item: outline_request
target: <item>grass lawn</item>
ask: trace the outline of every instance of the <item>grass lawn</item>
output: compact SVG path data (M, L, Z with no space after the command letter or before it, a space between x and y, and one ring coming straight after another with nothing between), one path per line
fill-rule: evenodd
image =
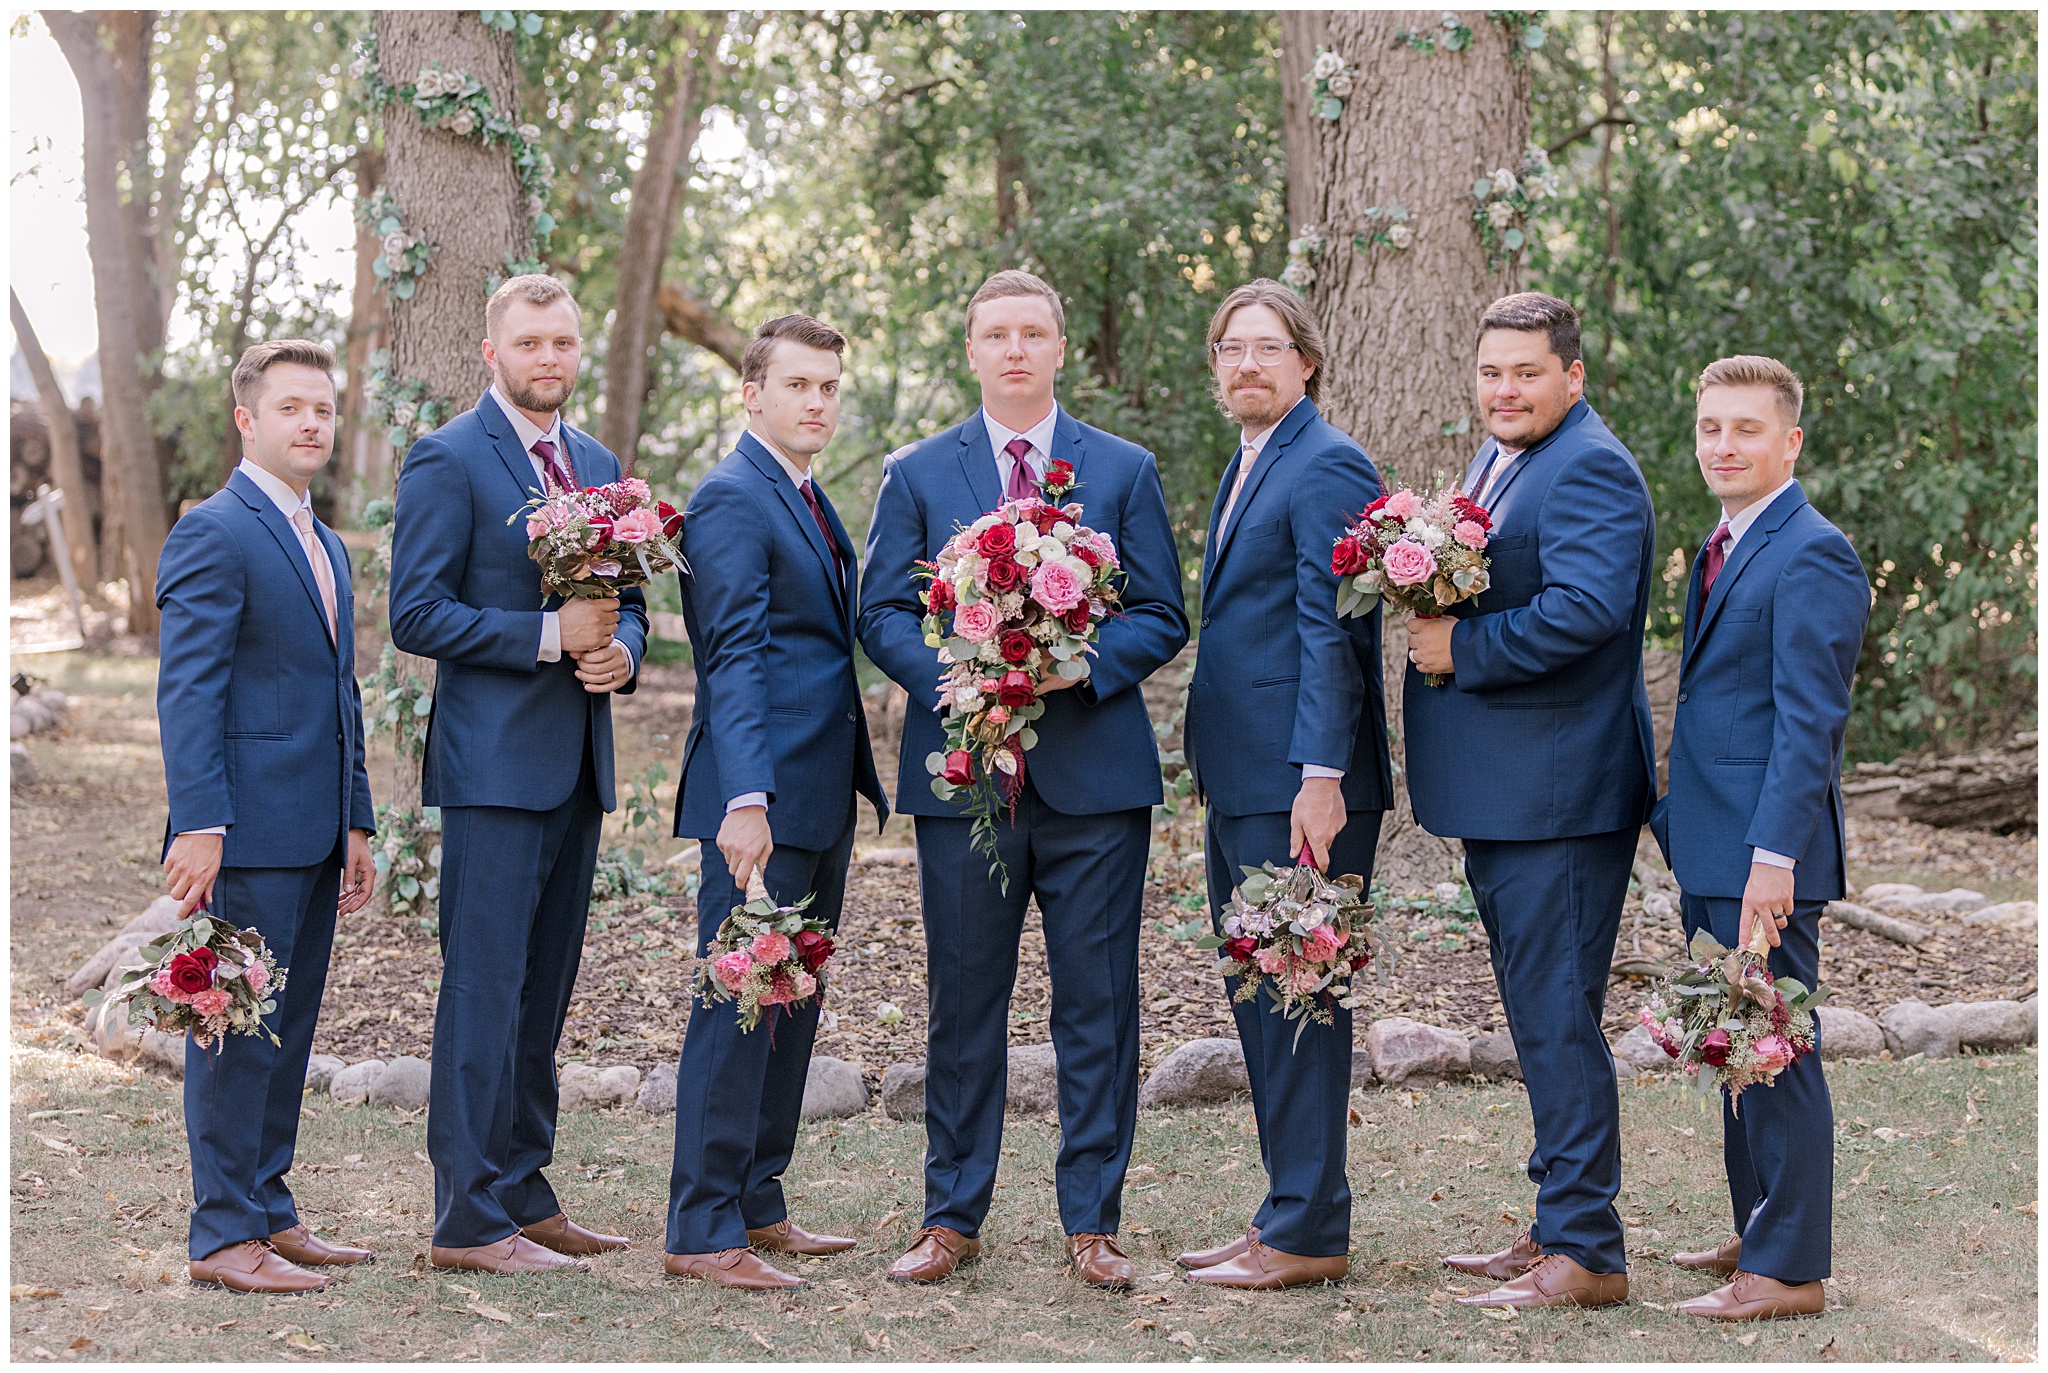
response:
M806 1128L788 1181L796 1218L809 1227L864 1237L851 1255L798 1265L813 1286L783 1295L745 1295L662 1278L659 1268L672 1119L625 1110L566 1117L552 1178L575 1219L639 1239L642 1249L598 1261L595 1273L510 1280L429 1271L423 1263L433 1208L423 1119L309 1097L294 1183L305 1217L325 1234L374 1247L380 1259L328 1294L280 1300L190 1288L184 1274L188 1189L179 1084L67 1050L17 1042L12 1054L12 1349L15 1359L288 1360L1258 1360L1840 1360L2032 1359L2036 1352L2036 1052L1931 1063L1830 1065L1837 1109L1835 1270L1827 1314L1810 1320L1720 1328L1669 1311L1710 1284L1661 1260L1676 1249L1711 1246L1730 1231L1717 1124L1677 1082L1647 1079L1624 1085L1624 1218L1630 1227L1633 1295L1627 1307L1513 1315L1456 1307L1450 1297L1477 1288L1437 1265L1443 1251L1504 1246L1533 1199L1521 1166L1531 1141L1525 1100L1512 1084L1362 1093L1350 1142L1354 1205L1352 1276L1344 1285L1260 1295L1199 1290L1179 1280L1171 1255L1241 1228L1262 1191L1249 1105L1141 1115L1122 1233L1144 1279L1132 1295L1097 1293L1064 1276L1051 1167L1058 1132L1047 1120L1012 1120L983 1260L939 1288L902 1288L882 1276L920 1214L923 1129L868 1116Z

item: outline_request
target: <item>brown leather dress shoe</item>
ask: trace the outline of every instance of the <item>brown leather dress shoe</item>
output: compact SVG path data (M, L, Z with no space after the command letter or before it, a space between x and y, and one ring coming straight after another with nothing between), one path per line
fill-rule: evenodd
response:
M625 1249L633 1247L631 1239L592 1232L569 1221L564 1213L559 1212L545 1220L521 1227L521 1235L534 1243L561 1254L580 1257Z
M489 1245L466 1247L431 1246L429 1255L430 1265L440 1268L508 1275L567 1270L589 1270L589 1264L580 1259L558 1254L531 1241L518 1233Z
M1675 1253L1670 1261L1675 1265L1688 1270L1714 1273L1724 1277L1732 1277L1740 1267L1741 1239L1737 1236L1724 1241L1714 1250Z
M1821 1314L1825 1308L1823 1283L1818 1280L1790 1286L1771 1278L1738 1270L1730 1283L1707 1294L1677 1304L1676 1310L1692 1316L1723 1321L1741 1321Z
M369 1250L332 1244L313 1235L303 1222L286 1230L272 1234L269 1240L271 1247L289 1262L302 1267L321 1266L342 1266L373 1262L375 1255Z
M950 1228L941 1226L924 1226L919 1231L913 1244L889 1269L888 1279L899 1282L936 1283L948 1278L960 1264L978 1257L981 1251L980 1239L965 1236Z
M1182 1267L1192 1269L1206 1268L1238 1257L1246 1252L1250 1244L1258 1240L1260 1231L1257 1226L1249 1226L1245 1232L1221 1246L1207 1250L1186 1252L1178 1256L1177 1261Z
M663 1263L664 1271L671 1276L700 1279L738 1290L757 1291L780 1290L808 1285L805 1280L772 1267L747 1248L734 1248L707 1254L684 1255L666 1254Z
M1458 1304L1489 1307L1541 1307L1566 1305L1593 1307L1625 1302L1628 1294L1627 1273L1595 1274L1563 1254L1544 1254L1524 1273L1487 1293L1456 1298Z
M1460 1254L1444 1256L1443 1264L1459 1272L1489 1278L1497 1282L1504 1282L1522 1275L1542 1256L1542 1252L1528 1232L1524 1231L1507 1250L1491 1254Z
M1225 1287L1265 1290L1328 1282L1341 1282L1348 1274L1348 1255L1313 1257L1290 1255L1255 1240L1250 1242L1242 1255L1220 1263L1193 1270L1187 1274L1187 1281Z
M331 1284L333 1279L307 1271L284 1259L261 1240L247 1240L220 1249L202 1259L190 1260L188 1268L190 1280L194 1285L216 1287L244 1293L291 1294L321 1290Z
M831 1256L852 1249L857 1243L856 1239L825 1235L814 1235L786 1219L771 1226L747 1230L748 1243L755 1248L768 1252L810 1256Z
M1101 1288L1124 1290L1134 1285L1134 1267L1120 1249L1113 1234L1079 1233L1067 1237L1068 1258L1081 1282Z

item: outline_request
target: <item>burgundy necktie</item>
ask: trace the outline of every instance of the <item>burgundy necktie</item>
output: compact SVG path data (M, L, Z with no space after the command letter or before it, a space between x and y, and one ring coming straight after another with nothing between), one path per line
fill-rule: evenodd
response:
M539 439L533 444L531 452L541 459L548 483L560 491L576 491L577 487L574 477L557 457L556 445L547 439Z
M1703 558L1701 599L1704 603L1724 565L1727 545L1729 540L1729 526L1724 520L1714 532L1707 544Z
M842 555L823 512L822 506L811 483L808 479L800 483L799 487L825 541L827 548L831 551L835 568L840 578L844 579L845 571Z
M1014 438L1005 445L1004 451L1013 458L1013 464L1005 492L1005 501L1015 501L1036 498L1039 494L1038 480L1027 458L1032 446L1028 440L1020 436Z

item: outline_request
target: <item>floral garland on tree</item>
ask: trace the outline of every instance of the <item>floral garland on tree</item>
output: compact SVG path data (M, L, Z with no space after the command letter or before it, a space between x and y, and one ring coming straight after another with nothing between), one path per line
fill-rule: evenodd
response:
M1526 151L1519 171L1504 166L1474 180L1471 190L1476 203L1472 216L1487 255L1489 270L1497 270L1526 247L1528 217L1539 202L1556 197L1559 190L1558 178L1545 149L1532 143Z
M1434 54L1439 50L1457 52L1469 46L1473 36L1472 30L1454 12L1446 11L1442 15L1439 30L1410 29L1397 34L1394 41L1396 46L1404 45L1426 54Z
M405 227L402 209L388 191L380 188L367 197L359 198L355 213L358 222L372 229L379 239L380 253L373 261L372 270L387 292L396 299L409 299L417 289L416 278L424 275L439 245L412 236Z
M424 382L396 376L390 369L389 351L380 349L372 355L365 376L365 407L372 421L386 427L386 441L402 455L415 439L429 433L464 409L448 398L434 395Z
M1305 294L1314 284L1317 278L1314 260L1324 252L1325 241L1314 226L1304 226L1287 247L1288 262L1279 279L1298 294Z
M1334 122L1340 118L1345 108L1345 101L1353 90L1355 72L1339 53L1319 45L1310 72L1303 78L1311 92L1311 109L1319 117Z
M1410 247L1414 232L1411 222L1417 218L1415 213L1398 204L1383 206L1370 206L1363 213L1368 220L1384 222L1384 227L1355 234L1352 239L1355 250L1365 251L1376 245L1399 251Z

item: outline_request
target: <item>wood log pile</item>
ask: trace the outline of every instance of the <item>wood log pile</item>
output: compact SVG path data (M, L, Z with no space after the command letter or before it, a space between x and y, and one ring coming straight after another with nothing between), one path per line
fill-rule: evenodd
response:
M1902 817L1938 827L1975 829L2006 833L2037 830L2037 731L2024 731L2003 744L1974 753L1947 757L1907 758L1885 764L1859 763L1843 785L1845 807L1850 815Z

